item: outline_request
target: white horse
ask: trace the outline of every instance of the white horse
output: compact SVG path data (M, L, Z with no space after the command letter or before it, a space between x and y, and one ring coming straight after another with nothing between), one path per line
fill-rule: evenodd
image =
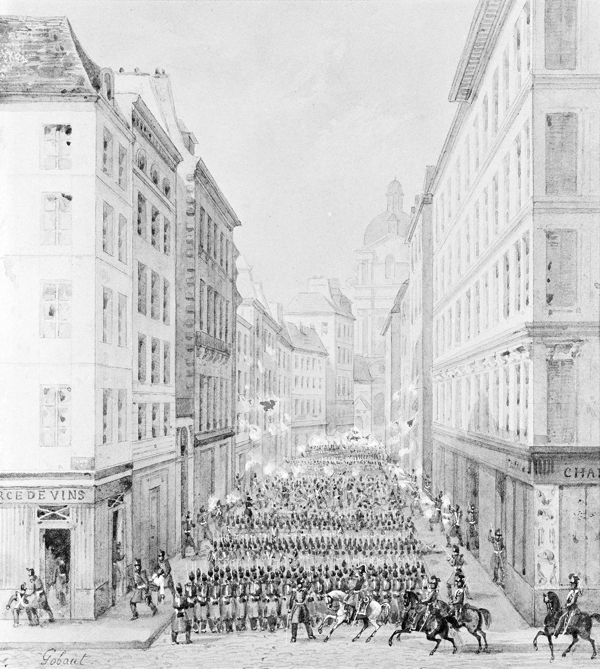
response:
M326 594L326 602L329 609L337 601L338 606L335 617L331 614L326 615L318 630L321 634L323 626L328 620L333 620L334 623L329 633L324 640L326 643L337 628L344 623L350 623L354 606L348 602L347 594L340 590L333 590ZM363 626L356 636L352 640L357 641L370 624L374 627L374 631L367 637L366 642L368 643L380 628L387 620L390 608L387 603L382 605L378 602L373 600L368 603L366 612L355 617L359 620L362 620ZM378 622L380 616L383 620L382 623Z

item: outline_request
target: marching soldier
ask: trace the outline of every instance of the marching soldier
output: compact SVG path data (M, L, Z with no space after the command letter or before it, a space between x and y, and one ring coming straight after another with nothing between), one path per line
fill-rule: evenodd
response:
M459 546L454 545L452 554L447 559L452 567L453 571L446 583L448 593L448 597L452 597L452 587L455 583L457 569L461 569L464 565L464 556L460 554Z
M187 611L187 617L194 632L198 634L198 621L196 613L195 603L197 602L197 597L198 593L195 575L194 572L190 572L188 576L189 581L185 584L184 591L185 596L190 606L191 611Z
M142 571L140 559L135 559L133 580L134 582L134 592L131 600L130 601L130 607L132 612L132 616L131 620L138 620L137 604L144 602L151 609L153 617L157 612L157 609L152 600L152 599L149 587L149 583L146 572Z
M175 612L171 621L171 644L178 645L177 637L179 633L185 633L185 644L191 644L191 640L190 636L191 626L188 613L188 610L193 604L186 595L184 595L181 583L177 583L176 593L173 599L173 607Z
M491 528L488 535L488 539L492 544L493 551L491 559L491 564L493 575L493 582L498 584L504 588L505 570L504 566L506 554L504 542L502 536L501 530L497 528L495 535Z
M29 574L29 579L32 585L32 594L37 601L37 605L32 607L32 616L34 620L37 620L37 624L39 624L38 610L40 609L44 611L48 614L50 623L54 623L55 621L53 613L49 605L44 587L41 579L35 572L33 568L26 569Z
M556 637L563 633L567 633L574 615L579 612L578 604L578 600L581 594L581 590L579 587L579 579L578 575L572 573L569 575L570 589L565 602L565 610L557 623L554 635Z
M215 571L212 583L209 587L209 623L211 627L212 633L221 632L220 604L221 586L219 578L219 574Z
M304 624L309 639L315 639L310 623L309 614L307 606L307 601L310 590L310 585L306 585L304 581L300 581L297 586L292 595L291 622L291 642L296 642L297 638L297 630L299 624Z
M221 620L224 622L226 634L233 632L234 607L233 604L233 587L231 579L231 573L230 568L228 565L226 568L225 580L221 589L221 605L220 612Z
M207 574L201 574L201 580L197 580L196 593L196 604L194 613L197 622L199 619L200 629L200 633L206 633L207 629L208 615L209 585ZM198 634L198 630L197 628L193 630Z

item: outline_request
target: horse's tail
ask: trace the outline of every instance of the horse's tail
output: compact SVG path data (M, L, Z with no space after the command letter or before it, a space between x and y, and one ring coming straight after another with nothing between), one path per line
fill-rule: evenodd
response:
M486 628L487 627L488 628L491 626L492 622L492 617L490 611L484 608L480 608L479 610Z
M590 618L595 621L600 622L600 613L592 613L594 614L590 614Z

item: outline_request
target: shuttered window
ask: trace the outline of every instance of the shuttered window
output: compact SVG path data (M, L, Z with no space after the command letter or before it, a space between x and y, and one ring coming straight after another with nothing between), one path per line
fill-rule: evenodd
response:
M573 194L577 192L577 158L578 136L578 119L577 114L570 112L546 114L546 195L562 195Z
M547 69L554 70L575 69L577 56L577 6L578 0L546 0L545 15L545 65Z
M577 294L577 232L573 230L547 230L546 235L546 299L548 306L562 308L571 307L576 304Z
M551 443L572 443L575 438L575 377L573 360L548 360L548 401L547 408L548 436Z

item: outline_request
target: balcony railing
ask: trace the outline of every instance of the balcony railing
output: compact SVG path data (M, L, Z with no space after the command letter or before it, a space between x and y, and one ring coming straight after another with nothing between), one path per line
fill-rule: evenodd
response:
M198 331L196 334L196 346L197 350L202 349L209 351L214 351L226 356L230 356L230 347L225 342L203 332Z

